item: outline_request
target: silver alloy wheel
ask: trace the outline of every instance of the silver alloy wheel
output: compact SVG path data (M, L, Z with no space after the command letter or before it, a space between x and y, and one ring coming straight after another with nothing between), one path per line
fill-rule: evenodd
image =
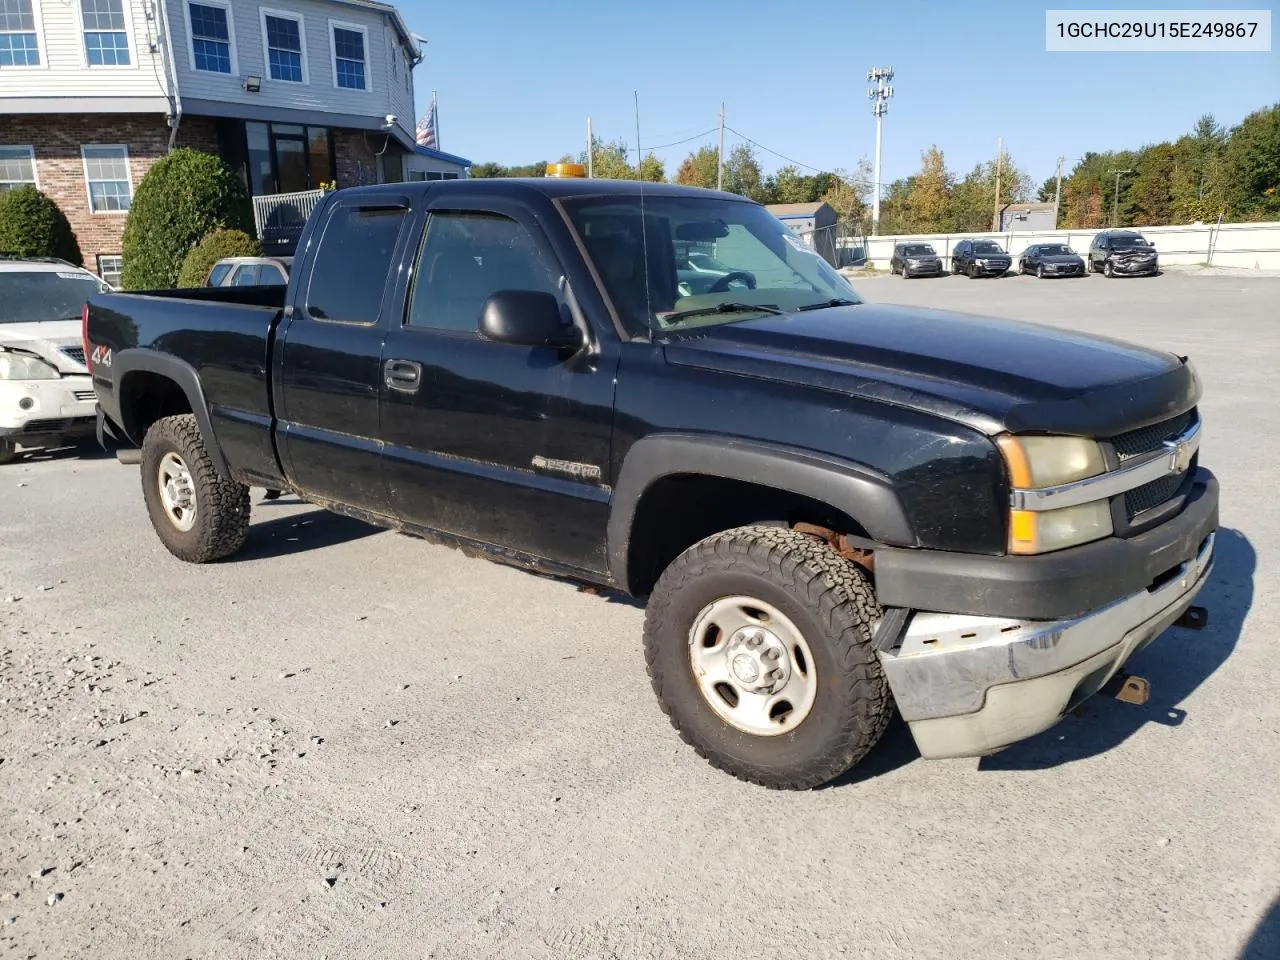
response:
M730 596L714 601L701 611L689 632L690 665L702 696L721 719L738 730L757 736L774 736L794 731L808 716L817 693L817 675L813 655L800 630L773 605L749 596Z
M179 531L188 532L193 528L196 518L196 502L194 482L189 469L181 457L172 452L168 452L162 458L159 464L157 478L161 499L167 518Z

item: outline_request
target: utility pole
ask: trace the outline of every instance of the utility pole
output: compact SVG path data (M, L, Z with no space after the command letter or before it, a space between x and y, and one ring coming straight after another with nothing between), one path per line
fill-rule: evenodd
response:
M998 138L997 162L995 184L995 199L993 217L991 230L997 233L1000 229L1000 204L1002 163L1003 155L1002 136Z
M885 68L873 67L867 74L868 87L868 97L873 102L872 112L876 119L876 143L874 169L872 228L872 236L877 235L880 216L882 122L888 108L888 101L894 94L893 88L890 83L895 75L892 67Z
M1117 226L1118 214L1118 203L1120 180L1122 175L1134 172L1131 168L1122 170L1111 170L1108 174L1114 174L1116 179L1115 192L1113 206L1113 213L1111 225L1113 228Z
M593 178L593 158L594 150L592 124L592 119L588 116L587 121L587 174L588 178Z
M1053 229L1058 229L1059 216L1061 193L1062 169L1065 157L1061 156L1058 159L1056 188L1055 192L1054 211L1055 216Z
M719 142L717 168L717 190L723 191L724 149L725 111L723 101L720 108L719 121Z

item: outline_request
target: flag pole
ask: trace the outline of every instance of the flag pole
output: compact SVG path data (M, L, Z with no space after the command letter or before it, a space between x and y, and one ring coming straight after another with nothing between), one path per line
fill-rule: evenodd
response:
M437 91L433 89L433 95L431 112L432 112L435 128L435 149L441 150L441 139L439 133L438 109L436 101L437 97Z

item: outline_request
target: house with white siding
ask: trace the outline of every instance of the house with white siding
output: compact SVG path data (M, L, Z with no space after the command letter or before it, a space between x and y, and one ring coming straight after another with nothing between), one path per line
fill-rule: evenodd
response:
M0 191L31 182L54 198L70 218L86 258L111 280L119 268L120 238L134 188L153 161L178 145L215 152L240 175L253 197L301 192L335 181L338 186L403 180L427 163L465 177L468 161L445 154L425 160L414 140L414 68L423 61L420 43L393 6L373 0L0 0Z

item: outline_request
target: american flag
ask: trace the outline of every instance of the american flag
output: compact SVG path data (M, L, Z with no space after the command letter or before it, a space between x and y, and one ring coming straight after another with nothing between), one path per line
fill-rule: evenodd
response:
M437 112L436 99L434 95L428 113L418 122L416 129L416 144L432 149L439 149L437 130Z

